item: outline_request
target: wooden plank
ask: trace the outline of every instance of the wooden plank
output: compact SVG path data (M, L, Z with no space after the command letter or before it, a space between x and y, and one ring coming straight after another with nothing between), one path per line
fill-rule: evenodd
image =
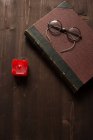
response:
M89 24L93 29L93 1L91 0L88 1L88 0L87 1L88 9L88 14L89 20Z
M92 28L93 26L93 1L91 0L67 0L71 2L73 6L75 11L80 15L81 15L86 17L83 17L84 19L88 21L88 23Z
M87 0L72 0L71 3L72 3L75 10L78 14L85 15L87 14Z

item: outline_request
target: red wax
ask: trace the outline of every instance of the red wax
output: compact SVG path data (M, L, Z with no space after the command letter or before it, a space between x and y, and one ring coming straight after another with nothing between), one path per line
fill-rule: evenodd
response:
M17 76L27 76L28 74L28 61L24 59L13 59L12 62L12 75Z

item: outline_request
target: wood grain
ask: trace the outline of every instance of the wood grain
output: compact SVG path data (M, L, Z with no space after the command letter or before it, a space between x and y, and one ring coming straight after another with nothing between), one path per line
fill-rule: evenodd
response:
M54 72L52 67L48 63L43 60L43 57L38 54L34 48L33 50L32 44L28 43L25 39L24 32L26 28L30 26L39 19L46 14L55 7L62 1L60 0L4 0L0 0L0 140L59 140L63 139L64 140L87 140L93 138L92 132L93 122L92 124L93 112L92 108L93 104L93 91L91 83L84 88L80 91L79 96L74 96L69 89L65 84ZM16 57L17 58L22 57L26 57L29 61L29 77L26 79L18 79L14 78L11 74L11 60Z
M73 6L75 11L80 15L83 15L83 19L86 20L89 25L93 28L93 1L91 0L69 0L67 1L71 2Z

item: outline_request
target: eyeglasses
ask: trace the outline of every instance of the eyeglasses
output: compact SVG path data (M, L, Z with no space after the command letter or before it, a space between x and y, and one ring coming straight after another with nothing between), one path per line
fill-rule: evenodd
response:
M76 42L79 42L82 38L80 30L76 27L74 27L67 29L62 27L62 25L61 21L57 20L53 20L48 23L48 27L46 31L46 36L51 43L51 40L49 36L48 31L53 35L56 36L60 35L62 33L66 34L69 41L73 43L74 44L70 47L66 49L61 51L60 53L62 53L72 50L75 46Z

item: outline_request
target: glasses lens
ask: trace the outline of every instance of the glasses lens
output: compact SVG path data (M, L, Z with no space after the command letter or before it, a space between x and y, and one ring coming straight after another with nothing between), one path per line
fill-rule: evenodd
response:
M54 35L60 35L61 34L60 30L61 32L62 26L61 22L57 20L54 20L48 23L48 28L50 32Z
M73 41L78 42L81 38L81 33L79 29L75 27L73 27L69 29L67 33L67 36L70 41L75 42Z

